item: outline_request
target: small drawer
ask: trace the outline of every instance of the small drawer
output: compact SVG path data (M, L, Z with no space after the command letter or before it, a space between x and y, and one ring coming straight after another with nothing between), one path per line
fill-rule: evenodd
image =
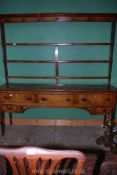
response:
M103 115L108 114L112 114L113 112L113 108L111 107L97 107L95 111L96 114L105 114Z
M48 104L54 106L58 106L56 105L60 106L58 105L63 106L68 105L73 103L73 96L69 95L59 94L61 95L57 94L59 95L53 94L52 95L46 94L39 94L38 97L38 102L41 104Z
M76 96L76 102L78 106L84 107L95 106L94 97L93 95L84 94L80 94Z
M4 102L14 102L16 99L16 94L12 93L1 93L0 96L0 100Z
M97 105L108 106L112 105L114 101L114 96L110 94L101 94L103 95L99 94L98 95L94 95L95 101L96 106Z
M20 106L12 105L7 104L9 105L5 105L1 106L2 111L7 112L12 112L10 113L15 112L22 112L23 110L24 109Z
M30 103L34 102L34 94L30 93L23 93L25 94L21 93L22 94L18 93L19 94L15 93L2 93L0 97L0 101L8 103L10 102L13 103Z
M100 106L111 106L113 104L114 100L114 96L110 94L89 94L91 95L85 94L79 94L78 96L77 94L76 101L77 105L81 106L82 108L83 106L86 107L93 106L91 107Z

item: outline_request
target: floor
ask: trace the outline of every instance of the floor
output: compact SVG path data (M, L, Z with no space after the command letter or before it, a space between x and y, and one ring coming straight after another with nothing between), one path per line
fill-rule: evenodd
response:
M104 134L104 129L100 126L96 126L92 127L86 126L73 127L67 126L23 126L14 126L16 125L11 126L7 125L6 128L5 136L1 136L1 131L0 134L0 144L7 145L15 145L28 146L26 145L34 146L38 146L47 148L66 149L64 148L73 149L81 149L87 152L87 160L85 164L85 169L86 175L96 175L99 173L100 167L101 164L104 159L107 160L117 160L117 156L112 158L112 154L108 153L106 156L105 151L106 149L102 146L96 144L96 138ZM116 170L111 168L111 172ZM95 157L98 161L94 161ZM103 173L100 174L103 175ZM96 158L95 156L96 153Z
M67 126L17 126L13 125L11 126L7 125L6 128L5 136L2 137L0 132L0 144L17 145L30 145L43 147L47 147L66 148L77 148L100 149L104 149L104 147L96 144L96 138L97 138L102 135L103 135L104 129L99 126L90 127L88 126L79 126L75 127Z

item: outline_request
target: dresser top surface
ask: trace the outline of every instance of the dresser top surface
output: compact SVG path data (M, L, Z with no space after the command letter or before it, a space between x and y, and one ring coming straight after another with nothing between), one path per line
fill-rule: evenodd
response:
M95 92L93 91L99 92L97 91L107 92L112 91L116 92L117 90L117 88L113 86L103 85L80 85L72 84L62 85L46 84L23 84L15 83L11 83L10 82L9 87L5 87L7 86L4 84L0 86L0 91L53 91L57 92L65 91L82 92L91 91Z

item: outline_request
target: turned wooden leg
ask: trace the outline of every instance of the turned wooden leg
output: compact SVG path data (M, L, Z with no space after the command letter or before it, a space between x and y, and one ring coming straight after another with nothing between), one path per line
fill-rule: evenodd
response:
M111 138L105 142L109 141L108 142L109 146L110 146L113 153L117 154L117 131L114 131L113 128L115 125L114 119L113 118L111 114L109 118L108 116L107 125L107 131L105 132L105 136L108 136L106 137Z
M104 117L104 128L107 130L104 132L104 136L103 136L100 137L96 140L97 144L101 145L102 144L106 146L107 147L111 147L112 139L112 115L107 115L105 116Z
M112 147L113 139L113 116L110 114L111 115L107 115L105 126L106 128L105 134L105 138L104 145L107 147Z
M105 127L106 131L104 132L104 136L99 137L97 140L97 144L104 144L106 148L107 147L110 147L113 152L117 154L117 142L115 142L115 138L117 138L117 132L113 132L113 128L115 125L114 119L112 114L110 114L106 116Z
M5 133L5 113L4 112L0 112L1 125L1 129L2 135L3 137Z
M12 117L12 113L9 113L9 115L10 125L13 125Z
M104 129L106 125L106 123L107 115L104 115L103 126Z

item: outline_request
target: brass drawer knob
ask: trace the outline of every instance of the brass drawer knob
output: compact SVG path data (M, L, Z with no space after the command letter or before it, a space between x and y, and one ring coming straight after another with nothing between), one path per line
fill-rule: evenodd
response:
M72 99L68 98L67 97L66 102L70 102L71 100Z
M27 102L28 101L31 101L32 99L32 97L26 97Z
M82 102L86 102L86 98L82 98L81 100Z
M108 96L106 100L107 101L108 101L109 103L110 99Z
M102 108L102 112L106 112L106 109L104 108Z
M9 98L11 97L7 96L2 97L6 100L11 99Z
M43 97L40 99L43 101L47 101L47 98Z

